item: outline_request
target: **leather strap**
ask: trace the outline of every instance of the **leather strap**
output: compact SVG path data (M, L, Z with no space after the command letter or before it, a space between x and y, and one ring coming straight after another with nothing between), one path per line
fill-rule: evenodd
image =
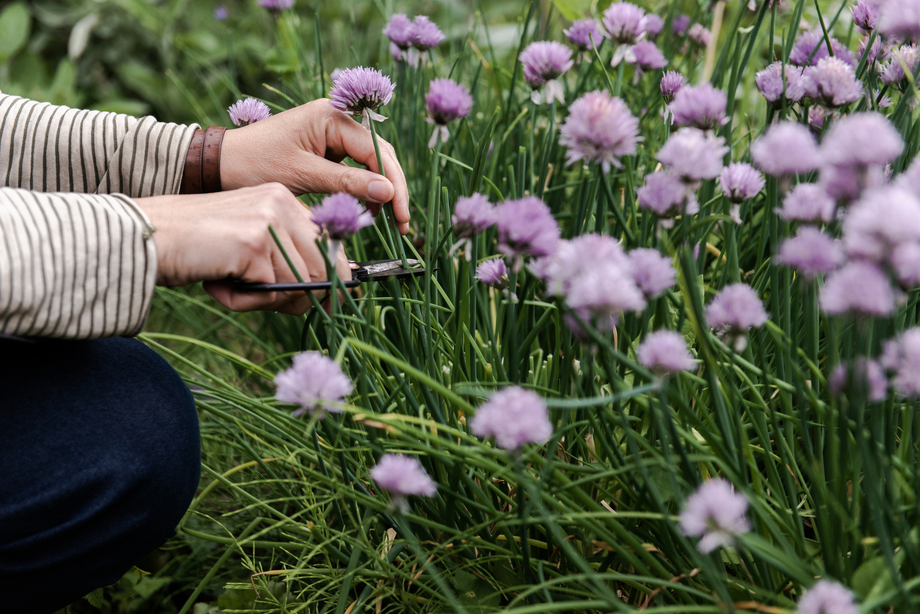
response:
M221 147L224 134L226 129L222 127L211 126L206 129L197 129L193 135L187 154L181 192L187 194L208 193L221 191L220 164Z

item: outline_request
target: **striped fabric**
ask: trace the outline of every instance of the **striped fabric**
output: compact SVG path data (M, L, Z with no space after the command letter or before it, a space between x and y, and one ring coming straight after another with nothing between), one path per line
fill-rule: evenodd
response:
M182 126L110 113L77 110L0 94L0 193L0 334L37 337L82 338L136 334L142 329L150 309L156 274L156 251L149 220L129 197L179 193L187 148L196 126Z

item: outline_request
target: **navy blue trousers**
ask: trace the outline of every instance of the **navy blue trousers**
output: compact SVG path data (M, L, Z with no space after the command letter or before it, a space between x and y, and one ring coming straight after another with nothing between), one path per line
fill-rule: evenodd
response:
M200 444L198 422L192 396L175 371L154 352L135 339L115 338L86 341L44 341L32 343L0 340L0 612L30 614L54 612L99 587L115 583L131 566L170 537L195 493L200 478Z

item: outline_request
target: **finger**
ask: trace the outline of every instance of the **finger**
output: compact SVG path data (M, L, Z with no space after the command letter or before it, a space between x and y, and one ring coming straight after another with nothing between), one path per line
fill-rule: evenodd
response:
M376 202L369 200L365 199L365 203L367 210L371 212L372 216L376 217L380 212L382 207L382 203ZM343 161L336 162L343 167L348 168L348 165Z
M213 298L232 311L239 312L261 310L271 310L293 314L302 314L310 308L313 303L301 292L251 292L239 291L234 283L224 280L204 282L205 289ZM253 259L253 265L242 278L248 281L260 281L268 283L292 283L298 281L278 247L272 242L267 252ZM287 233L279 233L279 238L290 258L292 263L305 282L311 282L310 270L300 256Z
M332 122L341 140L342 149L353 159L357 162L368 167L372 171L379 172L376 153L373 142L372 136L368 130L342 113ZM386 140L378 138L378 143L386 176L393 183L394 191L392 197L394 216L403 235L408 231L409 213L409 202L406 179L402 169L396 157L394 149ZM377 199L371 199L377 202L389 202Z
M395 196L395 189L393 183L386 178L372 171L331 162L310 154L311 161L303 166L310 169L310 176L305 178L305 183L308 191L318 193L327 193L346 192L361 200L367 201L369 210L372 206L379 211L381 203L388 202Z

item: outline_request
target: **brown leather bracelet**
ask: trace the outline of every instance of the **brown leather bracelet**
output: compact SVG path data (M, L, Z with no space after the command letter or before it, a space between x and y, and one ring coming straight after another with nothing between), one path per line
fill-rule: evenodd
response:
M221 147L224 134L226 129L222 127L211 126L206 129L197 129L194 133L188 150L182 184L181 193L187 194L208 193L221 191L220 164Z

